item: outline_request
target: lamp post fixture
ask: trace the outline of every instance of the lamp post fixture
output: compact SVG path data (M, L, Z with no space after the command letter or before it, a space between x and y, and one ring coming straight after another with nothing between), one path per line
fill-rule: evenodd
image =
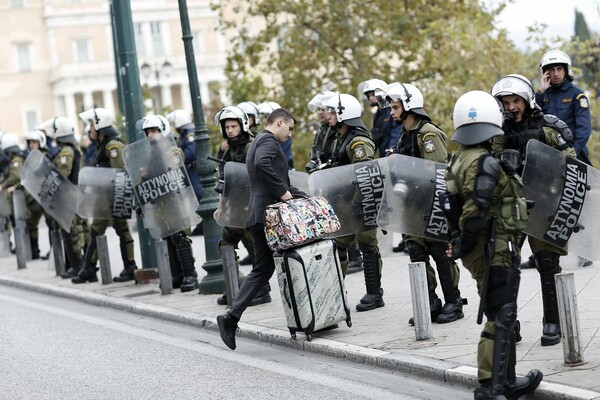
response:
M148 62L144 62L140 68L140 71L145 80L148 81L153 71L154 73L157 90L157 98L155 102L153 95L153 109L156 114L160 114L163 106L162 103L162 88L160 82L161 75L164 77L169 77L171 74L173 69L172 64L167 61L163 61L165 62L159 68L156 64L153 68Z

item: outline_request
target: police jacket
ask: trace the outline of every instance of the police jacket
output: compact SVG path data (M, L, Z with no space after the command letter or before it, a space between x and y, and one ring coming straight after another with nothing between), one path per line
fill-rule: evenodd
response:
M125 146L121 140L113 138L106 138L103 142L98 144L94 153L94 158L91 164L97 167L112 168L124 169L125 167L122 154Z
M78 177L82 164L82 155L79 148L69 143L61 143L58 152L53 159L53 164L61 174L65 177L72 183L76 185L78 184Z
M400 137L394 151L395 153L424 159L442 163L447 163L448 159L446 137L445 133L438 127L427 120L421 119L417 117L412 126L407 130L403 125Z
M571 145L572 136L569 130L562 121L552 115L547 115L536 109L529 113L520 123L504 127L505 134L494 138L492 146L492 153L498 158L504 149L511 149L519 151L521 155L521 167L518 172L521 173L523 164L525 159L527 144L530 140L537 140L567 154L568 156L576 157L575 151Z
M370 160L375 157L376 147L368 132L363 127L352 127L348 126L348 130L345 134L337 133L332 148L332 156L328 163L332 167L351 164L362 161Z
M587 147L587 143L591 134L591 118L589 106L589 102L582 90L566 79L561 86L551 86L542 94L538 92L535 96L536 103L540 106L545 114L551 114L556 116L567 124L574 136L573 146L578 157L581 158L581 153L584 152L586 160L589 155Z
M331 126L327 123L322 123L319 128L314 138L313 145L311 152L311 159L315 159L318 158L322 163L326 163L331 158L332 152L332 145L336 138L336 128Z
M246 163L246 157L250 144L253 140L253 138L247 134L241 133L235 140L227 139L227 149L219 148L217 155L217 157L226 163L230 161L242 163ZM219 179L224 179L224 164L218 165L219 171Z

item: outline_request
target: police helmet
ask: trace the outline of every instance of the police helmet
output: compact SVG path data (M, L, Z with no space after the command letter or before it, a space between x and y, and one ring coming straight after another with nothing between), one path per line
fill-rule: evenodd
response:
M249 117L253 117L254 121L254 126L258 126L260 123L259 114L260 114L259 110L257 106L254 102L250 101L245 101L240 103L236 106L238 107L244 111L248 116Z
M65 117L58 116L44 122L41 127L38 128L46 133L46 135L60 143L69 143L77 146L77 141L75 137L75 127L72 121Z
M18 153L21 151L19 147L19 141L18 137L15 133L7 132L2 135L1 140L1 146L3 151L7 153Z
M229 139L228 138L224 125L224 121L231 119L236 120L240 123L241 129L241 133L245 134L249 134L249 119L247 114L240 107L234 106L225 107L217 113L218 119L217 124L219 125L222 135L225 139Z
M270 115L273 110L281 108L281 107L278 103L270 101L266 102L263 102L257 105L257 108L260 114L265 115Z
M482 143L496 136L503 135L502 124L502 107L498 100L490 94L483 91L476 90L465 93L458 99L454 107L453 118L455 132L451 140L466 146Z
M534 90L530 81L524 76L517 74L510 74L499 79L494 85L491 91L492 95L502 101L501 96L517 95L523 98L530 108L530 109L534 109L536 104L535 101Z
M84 122L93 124L95 129L99 131L100 130L114 125L114 118L112 114L107 109L103 108L91 108L80 113L79 116Z
M379 102L385 93L385 100L379 106L383 108L389 107L389 101L401 101L405 113L409 113L410 112L426 118L430 120L429 116L424 109L424 98L422 92L414 85L406 83L397 82L389 85L382 90L376 92L376 96ZM406 119L406 114L403 119L401 116L401 120Z
M368 97L366 96L368 92L375 92L376 89L383 89L387 86L386 82L380 79L370 79L366 81L365 81L358 85L360 86L358 87L362 86L362 90L358 90L366 97L364 98Z
M561 65L565 68L566 74L567 79L573 81L572 68L572 64L571 59L565 52L558 50L550 50L545 53L542 57L540 61L540 70L543 75L546 69L552 66L557 65Z
M168 120L164 116L160 115L149 115L144 118L142 124L142 129L147 136L147 129L154 128L158 129L161 135L165 137L169 135L170 131L170 124Z
M42 149L46 147L46 137L41 131L37 130L33 131L28 131L25 135L25 140L28 141L36 141L39 143L39 147Z
M360 102L353 96L349 94L340 94L338 93L324 100L323 104L328 112L335 112L338 123L343 123L349 126L356 127L361 127L366 129L361 119L362 110Z
M323 100L335 95L335 93L330 91L324 91L315 95L309 102L307 106L308 106L309 111L314 112L318 110L316 109L325 109L324 105L323 104Z
M177 109L166 115L166 117L171 125L178 129L185 127L187 125L192 125L192 119L191 115L187 110L181 109Z

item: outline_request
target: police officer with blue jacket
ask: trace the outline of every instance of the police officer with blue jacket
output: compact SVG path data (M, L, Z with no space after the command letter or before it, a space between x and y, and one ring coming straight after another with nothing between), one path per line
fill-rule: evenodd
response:
M543 55L540 62L540 69L543 75L535 98L536 103L540 105L544 114L551 114L556 116L567 124L573 135L574 140L573 147L577 154L578 159L590 165L589 154L587 143L591 134L591 118L588 98L579 87L573 84L572 65L570 57L565 53L559 50L550 50Z

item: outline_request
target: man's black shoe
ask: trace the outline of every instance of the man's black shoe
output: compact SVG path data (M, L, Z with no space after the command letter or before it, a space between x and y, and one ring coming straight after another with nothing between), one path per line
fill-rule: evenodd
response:
M406 246L404 240L401 240L398 245L392 248L393 252L395 253L404 252L406 248Z
M216 300L217 304L220 305L227 305L227 295L226 293L222 293L224 294Z
M520 264L519 268L522 269L531 269L536 268L536 264L533 255L531 255L528 259Z
M221 338L223 341L230 349L235 350L236 346L235 338L237 329L237 323L234 319L230 314L226 312L217 316L217 322Z
M185 276L182 281L180 287L182 293L188 292L194 290L198 288L198 281L196 277L191 275L189 276Z
M543 325L543 334L541 338L541 346L551 346L560 343L561 339L561 332L559 324L552 323L548 323L544 322Z
M272 300L270 295L269 292L264 293L262 294L259 292L252 300L249 304L249 306L255 306L261 304L270 303Z
M81 270L71 267L64 272L60 274L61 278L66 279L70 279L78 276L78 275L80 271Z

